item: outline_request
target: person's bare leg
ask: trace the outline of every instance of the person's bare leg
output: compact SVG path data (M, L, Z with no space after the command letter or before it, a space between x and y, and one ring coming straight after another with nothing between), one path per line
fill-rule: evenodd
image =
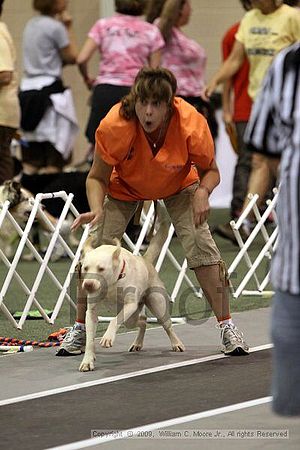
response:
M258 205L261 206L263 203L270 184L270 172L268 164L266 159L263 155L257 154L253 154L252 161L252 168L248 184L248 193L257 194L259 195ZM244 211L249 202L248 195L245 198L243 206L242 211Z
M226 278L225 267L222 263L208 266L202 266L194 269L197 279L218 321L230 318L229 298L228 291L228 283Z
M249 347L243 338L243 335L234 324L231 319L229 302L227 274L224 263L220 261L220 264L208 266L204 266L196 268L195 271L196 276L209 303L219 323L221 332L222 350L226 355L244 355L249 353Z

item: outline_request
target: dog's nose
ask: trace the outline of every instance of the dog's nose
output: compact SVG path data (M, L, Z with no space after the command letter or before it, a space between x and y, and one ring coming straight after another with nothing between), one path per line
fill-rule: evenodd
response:
M93 280L85 280L83 283L83 288L87 290L89 292L93 292L91 291L95 290L95 284Z

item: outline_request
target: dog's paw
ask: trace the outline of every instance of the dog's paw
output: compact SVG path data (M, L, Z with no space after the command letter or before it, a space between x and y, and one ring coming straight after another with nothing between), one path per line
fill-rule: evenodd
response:
M79 371L84 372L93 371L94 369L94 363L88 363L86 364L82 363L79 368Z
M100 345L105 348L109 348L113 346L114 338L110 336L106 336L104 335L100 340Z
M83 359L79 367L79 371L83 372L92 371L94 370L95 366L94 362L96 358L95 357L94 355L88 356L86 355Z
M95 367L94 362L93 360L88 362L82 361L82 362L80 366L79 367L79 371L83 372L92 371L93 371Z
M128 350L130 352L137 352L141 350L142 350L143 347L142 344L137 344L133 343Z
M176 352L183 352L185 351L185 347L183 343L179 342L177 344L173 344L172 346L172 350Z

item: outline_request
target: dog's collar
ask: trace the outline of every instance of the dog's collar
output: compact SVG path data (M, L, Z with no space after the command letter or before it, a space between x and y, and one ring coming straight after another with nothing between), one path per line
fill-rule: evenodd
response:
M118 277L118 281L119 280L125 277L126 275L124 269L125 271L125 260L123 260L123 265L120 273Z

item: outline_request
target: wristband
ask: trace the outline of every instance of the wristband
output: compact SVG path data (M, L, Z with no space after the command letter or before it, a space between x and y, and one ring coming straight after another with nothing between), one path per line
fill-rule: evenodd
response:
M203 185L199 185L198 188L198 189L202 189L206 191L208 195L208 197L211 193L212 192L208 189L209 188Z

